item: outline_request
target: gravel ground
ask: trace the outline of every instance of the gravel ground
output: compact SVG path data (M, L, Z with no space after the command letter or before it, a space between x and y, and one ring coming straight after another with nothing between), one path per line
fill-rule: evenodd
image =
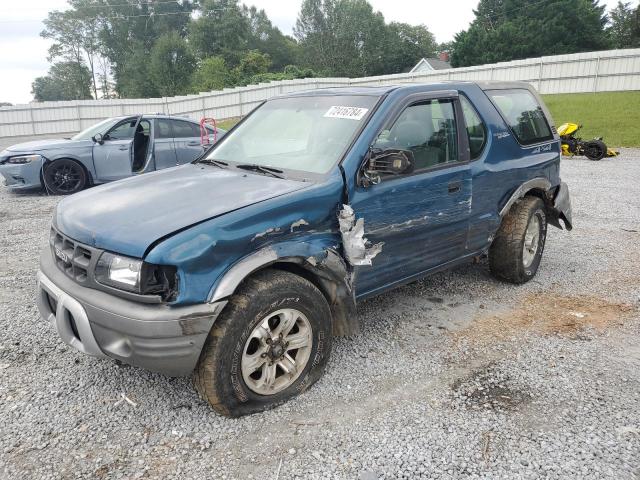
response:
M364 327L361 335L335 341L326 376L306 393L276 410L235 420L219 417L198 398L187 379L174 379L88 357L62 344L49 326L40 320L34 302L34 281L39 249L46 239L51 212L58 198L39 195L13 195L0 186L0 473L3 478L185 478L269 479L284 478L324 479L435 478L547 478L640 479L640 262L640 205L638 182L640 175L640 150L626 150L619 158L597 162L563 159L562 172L572 191L575 227L571 234L551 228L541 269L535 280L520 288L500 283L489 277L486 262L461 268L398 289L361 304L358 313Z

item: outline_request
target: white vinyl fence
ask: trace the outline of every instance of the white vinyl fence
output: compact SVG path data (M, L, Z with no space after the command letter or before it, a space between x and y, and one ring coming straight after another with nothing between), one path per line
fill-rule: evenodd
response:
M0 148L31 139L59 138L71 135L108 117L145 113L161 113L191 117L197 120L204 116L220 119L239 117L249 112L263 100L282 93L327 87L358 85L388 85L392 84L433 82L451 80L519 80L529 82L543 94L640 90L640 49L625 49L543 57L478 66L427 72L399 74L351 79L347 78L321 78L279 81L184 96L146 99L91 100L37 103L0 108Z

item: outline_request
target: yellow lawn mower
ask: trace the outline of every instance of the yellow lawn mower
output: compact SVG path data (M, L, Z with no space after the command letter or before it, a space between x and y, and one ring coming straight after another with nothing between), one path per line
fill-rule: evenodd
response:
M558 128L558 133L561 138L561 142L562 154L566 156L583 155L594 161L598 161L605 157L614 157L618 155L618 151L608 148L601 138L596 138L592 140L585 141L575 135L582 126L574 123L565 123Z

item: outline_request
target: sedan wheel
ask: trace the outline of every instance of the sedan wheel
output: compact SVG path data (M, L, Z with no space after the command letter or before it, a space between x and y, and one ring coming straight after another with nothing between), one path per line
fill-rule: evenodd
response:
M44 184L45 189L49 192L60 195L66 195L78 192L86 186L87 178L85 171L78 163L72 160L62 159L53 162L45 168L43 176Z

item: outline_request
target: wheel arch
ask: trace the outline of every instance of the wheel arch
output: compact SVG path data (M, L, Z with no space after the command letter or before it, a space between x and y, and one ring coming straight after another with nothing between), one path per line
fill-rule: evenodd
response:
M67 155L63 155L50 158L45 157L45 161L42 163L42 167L40 170L40 179L42 186L46 188L43 177L44 169L49 165L57 161L62 160L67 160L72 161L80 165L83 170L87 176L87 186L94 185L94 182L92 172L87 167L82 160L76 157Z
M269 268L281 270L301 276L316 286L326 299L331 311L333 334L339 336L348 336L359 332L359 326L355 313L355 301L351 281L351 276L342 257L335 249L327 248L310 255L288 255L274 247L267 247L248 256L238 262L227 271L211 290L208 301L213 302L220 301L234 294L240 286L249 278L264 270Z
M537 196L542 199L546 206L548 204L549 200L548 192L552 189L552 185L550 181L543 177L536 177L525 182L518 187L509 198L505 204L501 209L499 213L500 217L504 218L514 204L520 199L527 195Z

